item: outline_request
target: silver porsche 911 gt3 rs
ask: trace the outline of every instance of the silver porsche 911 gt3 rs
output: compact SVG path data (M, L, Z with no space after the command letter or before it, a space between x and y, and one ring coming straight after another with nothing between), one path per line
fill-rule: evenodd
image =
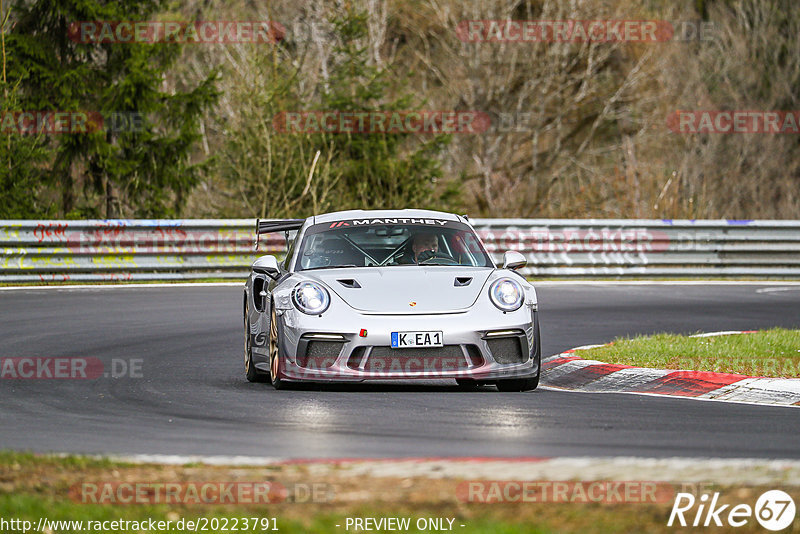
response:
M353 210L296 219L257 222L257 233L285 232L289 249L281 264L273 255L260 256L254 263L244 290L245 369L248 381L269 382L278 390L291 382L357 382L367 380L454 379L464 388L493 383L502 391L526 391L538 387L541 353L535 288L514 270L526 265L524 257L517 252L505 252L502 267L496 267L466 217L426 210Z

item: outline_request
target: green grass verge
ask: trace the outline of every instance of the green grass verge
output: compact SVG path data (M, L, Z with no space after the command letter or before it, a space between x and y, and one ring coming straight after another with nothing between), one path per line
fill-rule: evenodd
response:
M639 336L632 338L617 338L610 345L578 352L579 357L611 363L653 368L705 371L769 377L800 377L800 330L774 329L756 332L757 333L701 338L670 334L659 334L651 336Z
M279 533L344 533L357 531L345 530L346 518L409 518L413 526L419 518L453 518L453 531L465 534L514 533L602 533L675 532L666 526L672 502L614 505L575 503L523 503L487 504L465 503L457 499L453 490L459 481L451 479L409 478L373 478L365 476L312 475L307 466L231 467L196 467L150 464L136 465L74 456L62 457L6 452L0 454L0 518L30 521L34 532L41 517L51 521L83 521L82 530L74 525L64 525L44 531L54 534L89 531L88 521L172 521L170 532L188 532L185 521L206 521L207 529L198 532L242 532L242 518L276 518ZM220 481L243 480L267 480L288 484L293 481L334 484L336 498L324 503L286 502L257 505L84 504L70 491L76 484L106 481L147 482ZM146 528L112 528L103 532L155 532ZM762 490L727 488L726 496L745 490L748 496L758 495ZM212 518L228 520L228 530L222 529L223 521L213 528ZM753 532L758 529L752 526L736 532ZM800 500L800 492L790 489L795 499ZM175 523L184 520L184 529L179 529ZM252 522L248 532L274 532L252 529ZM231 529L237 517L239 530ZM23 532L12 527L8 532ZM419 532L414 526L407 532Z
M154 506L113 506L85 505L24 495L0 495L0 516L30 521L34 528L42 516L49 521L82 522L81 530L68 523L60 525L58 533L84 532L96 522L108 522L105 532L151 532L146 525L148 520L170 522L168 532L193 532L187 528L189 521L198 522L200 532L240 532L245 525L244 520L254 518L269 519L268 530L254 529L251 521L247 532L266 533L275 531L292 534L365 532L361 530L345 529L346 518L410 518L411 529L396 532L430 532L414 526L419 518L454 518L452 531L465 534L560 533L669 532L663 526L667 512L651 506L634 509L629 505L624 509L600 505L531 505L526 513L519 514L519 506L485 508L477 511L451 506L411 507L403 505L359 505L333 511L318 507L309 511L309 505L296 505L296 510L288 511L284 508L221 506L184 507ZM139 521L143 526L138 529L123 524L115 530L111 521ZM368 532L391 532L391 530L369 530Z

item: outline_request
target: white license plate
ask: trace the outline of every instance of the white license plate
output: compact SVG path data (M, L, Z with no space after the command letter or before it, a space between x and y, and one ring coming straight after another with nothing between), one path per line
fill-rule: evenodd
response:
M432 347L443 347L443 337L441 331L411 331L407 332L391 332L391 348L397 348Z

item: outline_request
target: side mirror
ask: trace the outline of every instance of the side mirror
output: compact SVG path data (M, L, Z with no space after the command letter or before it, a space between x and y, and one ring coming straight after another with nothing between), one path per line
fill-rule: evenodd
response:
M520 252L516 251L506 251L503 256L503 268L512 270L516 270L523 267L527 264L527 260Z
M262 274L274 279L280 274L280 270L278 266L277 259L271 255L265 255L256 259L252 266L253 271L258 274Z

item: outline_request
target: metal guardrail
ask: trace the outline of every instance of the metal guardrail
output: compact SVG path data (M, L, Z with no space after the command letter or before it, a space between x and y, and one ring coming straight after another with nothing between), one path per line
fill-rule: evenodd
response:
M244 279L254 256L254 219L233 220L103 220L69 221L0 221L0 245L4 250L0 262L0 282L60 281L107 281L227 278ZM283 238L274 236L261 244L262 250L279 254L284 248Z
M523 272L528 276L579 277L653 277L675 278L708 277L758 277L791 278L800 277L800 221L736 220L608 220L601 219L557 220L484 219L473 221L489 251L496 255L505 250L518 250L528 258L528 265Z
M528 258L528 265L522 272L528 276L567 277L747 277L800 278L800 221L642 220L477 219L472 221L491 254L498 262L505 250L518 250ZM255 219L228 220L99 220L77 221L0 221L0 282L101 281L200 279L244 279L256 255L253 250ZM283 236L270 235L262 237L259 254L282 254L285 249Z

